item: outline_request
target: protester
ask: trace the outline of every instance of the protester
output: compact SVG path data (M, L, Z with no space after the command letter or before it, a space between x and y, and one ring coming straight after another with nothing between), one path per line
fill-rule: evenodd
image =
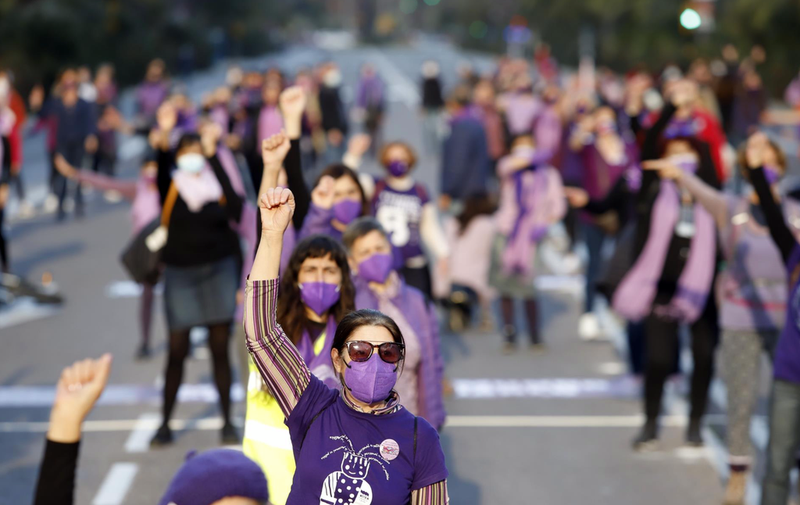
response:
M157 183L157 175L158 169L156 156L154 152L144 158L138 179L123 181L98 173L87 170L81 170L71 166L63 156L57 154L55 162L57 170L64 177L104 191L114 191L132 203L130 216L132 223L132 236L136 236L149 224L161 214L161 205ZM152 310L155 286L159 280L157 276L141 284L141 290L139 312L139 323L141 339L136 354L137 359L148 359L151 353L150 338L151 332Z
M321 125L325 135L325 159L328 164L336 162L341 159L345 148L345 141L348 131L347 119L343 103L340 94L340 88L342 84L342 75L340 70L335 64L331 63L322 68L322 79L318 94L318 98L321 115Z
M245 319L248 347L258 370L286 416L297 467L287 503L291 505L321 500L335 502L346 498L385 504L444 504L448 502L446 478L448 474L436 431L428 422L415 416L400 406L398 395L393 389L403 365L403 336L394 321L379 312L367 310L357 311L345 317L338 326L330 350L331 361L342 386L342 392L330 388L312 374L276 319L280 254L284 231L291 221L295 201L290 190L270 189L260 200L263 228L262 241L248 282ZM351 491L337 485L351 478L355 486Z
M443 366L439 343L439 323L435 308L418 289L406 283L393 266L392 246L386 232L375 218L365 217L353 222L344 233L343 241L347 249L354 276L356 291L356 308L378 310L393 319L401 330L405 346L403 373L398 377L397 392L402 397L404 406L413 414L423 417L433 426L439 429L443 426L445 417L441 386L443 381Z
M758 194L753 193L740 197L723 194L700 180L696 175L683 171L674 165L649 162L645 168L658 169L662 180L672 179L688 192L714 217L721 236L721 245L728 266L718 280L721 304L720 309L720 325L722 329L722 356L725 366L724 378L727 386L729 463L731 472L726 493L726 503L742 503L745 497L749 469L752 465L750 433L751 420L757 398L762 350L766 349L771 356L786 314L786 276L778 249L768 236L764 214L759 206ZM760 149L765 174L773 192L777 193L777 186L785 169L785 159L779 147L772 142ZM783 211L789 223L800 214L800 207L794 202L782 202ZM743 151L741 168L747 167L746 155ZM745 168L744 179L749 180L749 172Z
M364 130L372 140L372 155L375 154L377 146L382 144L382 126L385 107L385 86L383 81L372 64L367 63L362 67L356 93L355 107L356 115L362 118Z
M439 146L441 113L445 104L443 96L440 66L436 61L429 60L422 64L421 72L422 76L421 84L421 88L423 123L423 135L426 150L429 154L438 152Z
M163 61L159 59L155 59L148 65L144 81L137 90L136 95L136 106L137 122L143 130L148 131L156 122L156 114L159 107L167 98L170 90L170 85L165 75L165 66Z
M213 360L214 378L219 395L224 425L221 434L223 443L236 443L240 440L230 420L230 399L231 371L228 356L228 342L235 309L241 255L237 236L228 221L240 221L243 200L234 191L217 155L217 147L221 132L216 125L208 124L201 135L186 133L179 140L174 155L170 147L170 136L178 121L178 113L171 103L165 103L158 110L158 128L151 136L151 142L158 153L158 167L157 182L163 213L167 222L162 258L164 265L164 295L169 338L169 347L164 388L163 421L152 442L155 446L171 444L173 437L169 424L182 378L184 361L189 351L189 332L195 326L207 326Z
M447 110L450 116L450 133L443 145L439 206L442 211L448 210L453 202L480 195L486 194L491 166L485 132L482 124L474 115L470 108L471 93L469 89L459 87L451 95L447 104Z
M492 251L490 283L500 296L502 319L502 333L505 353L512 353L516 348L517 328L515 314L515 302L522 301L527 321L531 348L537 352L543 350L543 341L539 331L537 295L534 279L540 268L541 263L537 261L537 247L546 234L550 226L562 219L566 211L561 179L557 171L542 160L550 158L548 152L543 153L535 147L531 133L525 133L514 138L510 154L503 158L498 165L498 175L501 180L500 206L496 215L497 230Z
M411 174L417 162L416 154L410 146L402 142L391 142L384 147L381 154L380 161L387 174L386 178L375 181L372 197L372 205L376 218L387 232L396 255L400 272L406 283L418 289L430 300L432 296L431 274L423 247L427 248L438 262L446 263L450 253L441 228L436 207L430 198L426 187L415 181Z
M708 390L713 373L714 350L717 340L717 311L715 297L711 296L715 273L717 249L713 217L687 193L679 191L671 181L662 181L654 171L646 171L643 176L637 204L637 224L633 252L633 264L614 294L613 308L629 321L645 321L646 350L644 395L645 423L633 445L636 450L648 450L654 447L658 437L658 423L664 384L674 365L680 324L690 325L694 366L691 382L691 412L686 437L687 445L702 446L701 425L708 398ZM718 189L719 185L709 146L691 136L678 136L681 130L671 136L668 128L677 110L684 110L694 99L694 89L686 82L672 88L670 99L657 122L647 133L641 156L643 163L660 157L688 172L696 173L703 181Z
M324 234L339 240L347 226L356 218L370 214L368 202L357 173L346 166L340 164L330 166L323 170L311 194L311 205L299 235L300 239L316 234Z

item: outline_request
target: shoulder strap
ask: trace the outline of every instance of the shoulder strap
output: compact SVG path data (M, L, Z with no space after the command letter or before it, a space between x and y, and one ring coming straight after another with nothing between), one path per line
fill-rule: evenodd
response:
M418 422L418 417L415 416L414 425L413 449L413 458L414 464L416 461L417 446Z
M168 228L170 221L172 212L178 195L178 191L176 186L173 181L170 185L167 196L164 203L162 210L161 220L161 224L164 228Z

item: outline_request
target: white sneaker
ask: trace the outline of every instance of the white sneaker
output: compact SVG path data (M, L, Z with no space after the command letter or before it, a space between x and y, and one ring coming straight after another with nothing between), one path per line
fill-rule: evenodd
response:
M54 194L50 193L46 198L43 205L43 209L44 213L48 214L52 214L57 210L58 206L58 197Z
M592 312L583 314L579 319L578 326L578 333L580 338L586 341L595 340L600 337L601 333L599 321L596 315Z
M33 207L30 203L26 201L22 201L19 205L16 217L20 219L28 219L34 217L35 211Z
M117 191L111 190L104 192L104 198L107 202L112 203L117 203L123 200L122 194Z

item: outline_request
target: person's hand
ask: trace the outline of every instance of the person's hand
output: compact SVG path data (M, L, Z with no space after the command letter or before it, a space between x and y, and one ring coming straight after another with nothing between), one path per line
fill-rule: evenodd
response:
M320 180L318 184L311 193L312 202L318 207L322 209L330 209L333 205L335 179L329 176L323 176Z
M41 85L37 85L33 87L29 96L29 105L32 110L37 111L43 106L45 95L44 87Z
M57 171L63 176L69 179L75 179L77 172L66 160L60 153L56 153L54 157L54 165Z
M564 187L563 190L566 198L570 206L574 208L584 208L588 204L590 199L588 193L584 189L576 187Z
M9 193L10 193L9 189L9 185L4 183L5 184L0 184L0 209L4 209L8 201Z
M279 103L281 111L286 118L301 118L306 106L307 98L303 89L299 86L292 86L287 88L280 94Z
M764 152L769 146L769 138L761 131L755 133L748 138L745 150L745 158L748 169L754 169L762 167L764 162Z
M87 153L90 154L94 154L97 150L99 145L97 136L94 135L90 135L86 137L84 146Z
M218 124L209 121L200 128L200 134L203 153L206 157L211 157L215 155L219 141L222 135L222 129Z
M443 213L449 210L452 204L452 197L445 194L441 194L438 200L439 208Z
M290 140L283 129L281 132L273 135L262 141L262 158L264 170L279 171L291 147Z
M348 143L347 153L357 158L361 158L371 145L372 139L368 134L362 133L353 136Z
M295 210L295 200L291 191L287 188L269 188L260 198L259 203L262 225L262 234L267 235L278 235L282 237L283 234L290 224Z
M444 278L449 278L450 272L450 266L449 257L442 257L437 260L437 270L440 275Z
M112 357L109 353L96 360L88 359L76 362L63 370L56 387L56 394L51 414L47 438L52 441L63 443L74 443L80 439L81 423L92 409L106 386L111 368Z
M682 178L684 171L674 164L668 159L658 159L656 160L650 160L642 162L642 170L653 170L658 171L659 177L663 179L678 181Z
M156 119L159 130L166 133L171 132L175 127L177 123L177 112L173 104L166 100L157 110Z

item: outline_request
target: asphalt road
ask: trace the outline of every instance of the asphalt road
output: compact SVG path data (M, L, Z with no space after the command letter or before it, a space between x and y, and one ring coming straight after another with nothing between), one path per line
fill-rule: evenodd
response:
M545 354L533 355L521 344L517 354L503 356L499 334L470 331L463 334L442 334L442 344L455 394L447 400L448 424L441 433L450 472L450 492L453 505L529 503L552 505L580 503L627 505L720 504L725 455L718 442L724 435L724 419L718 406L724 395L719 385L706 432L709 448L693 452L681 448L685 404L677 393L669 394L661 452L635 455L629 445L641 422L637 383L624 375L625 368L613 342L583 343L575 333L580 301L567 289L580 279L561 279L555 283L566 288L543 293L542 332L549 348ZM219 426L207 352L198 344L186 368L185 385L175 417L181 427L174 447L151 451L146 444L158 421L160 378L164 363L164 319L159 309L153 324L157 354L145 363L132 359L138 338L135 293L117 259L129 236L128 204L108 204L96 192L88 204L86 218L57 225L52 215L12 221L11 250L14 271L34 280L50 271L67 299L63 307L52 312L19 305L0 313L0 504L29 503L41 455L53 386L63 366L83 357L112 352L115 358L109 389L87 422L78 474L77 503L99 505L150 505L155 504L188 450L217 447ZM359 65L371 60L390 85L390 104L385 132L386 139L403 139L422 149L421 121L416 108L418 69L425 57L441 60L448 84L452 84L457 63L469 56L443 43L427 40L409 47L386 49L361 48L330 53L316 48L295 48L275 57L247 62L254 65L279 64L288 71L332 57L341 65L348 85L352 85ZM27 142L25 175L33 193L41 192L46 175L41 138ZM423 154L416 176L435 192L438 188L436 155ZM225 69L219 67L187 82L191 95L221 82ZM129 153L121 166L123 177L135 174L136 144L126 143ZM482 66L487 59L473 57Z

